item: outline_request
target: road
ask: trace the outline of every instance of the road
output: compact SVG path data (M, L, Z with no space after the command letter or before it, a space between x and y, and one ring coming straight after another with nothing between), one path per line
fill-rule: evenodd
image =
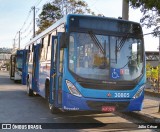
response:
M98 131L123 131L138 132L136 131L148 132L155 131L151 129L138 129L136 124L134 123L143 123L143 121L136 120L136 119L119 114L111 113L101 113L79 112L66 112L58 114L51 114L49 110L48 105L46 100L39 96L29 97L26 93L26 86L24 85L19 84L15 84L14 81L10 80L7 72L0 72L0 123L55 123L59 123L58 125L59 129L50 130L48 129L47 131L57 131L55 132L62 131L75 131L79 132ZM63 129L62 130L61 125L66 125L66 123L70 123L68 129ZM75 123L77 123L78 127L77 129L72 129L71 126L75 127ZM87 126L82 123L87 123L88 125ZM95 123L99 125L90 124ZM46 131L47 130L40 130L42 131Z

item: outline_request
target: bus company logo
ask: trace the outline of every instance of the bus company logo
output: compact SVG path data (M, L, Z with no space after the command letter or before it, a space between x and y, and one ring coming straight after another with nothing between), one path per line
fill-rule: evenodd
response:
M107 97L111 97L112 96L109 92L107 95Z
M2 129L12 129L11 126L11 124L2 124Z

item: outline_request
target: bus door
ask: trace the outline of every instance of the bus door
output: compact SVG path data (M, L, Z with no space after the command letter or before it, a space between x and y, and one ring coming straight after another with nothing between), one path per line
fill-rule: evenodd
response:
M60 108L62 105L62 73L60 69L61 65L60 67L61 58L60 60L61 57L60 56L61 52L60 47L60 37L62 33L58 33L58 36L52 36L52 43L51 62L50 79L50 94L49 103L54 105L55 107Z
M38 75L39 71L39 54L40 50L39 52L40 46L40 44L38 44L34 46L33 53L33 64L32 79L32 87L33 91L38 92L39 79Z
M11 59L10 62L11 60L10 65L11 63L10 70L10 78L13 79L14 79L15 73L15 55L11 55Z
M22 67L22 84L25 85L26 85L27 75L28 71L27 73L27 56L28 50L23 50L23 54Z

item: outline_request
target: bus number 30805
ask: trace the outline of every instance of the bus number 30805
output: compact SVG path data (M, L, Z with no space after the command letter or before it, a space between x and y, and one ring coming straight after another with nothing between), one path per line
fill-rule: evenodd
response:
M129 98L130 94L128 93L115 93L115 98Z

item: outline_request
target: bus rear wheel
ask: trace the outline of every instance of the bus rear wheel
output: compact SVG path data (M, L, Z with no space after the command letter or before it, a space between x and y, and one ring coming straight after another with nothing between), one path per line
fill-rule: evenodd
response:
M28 78L27 81L27 92L28 96L33 96L33 90L31 88L31 84Z

